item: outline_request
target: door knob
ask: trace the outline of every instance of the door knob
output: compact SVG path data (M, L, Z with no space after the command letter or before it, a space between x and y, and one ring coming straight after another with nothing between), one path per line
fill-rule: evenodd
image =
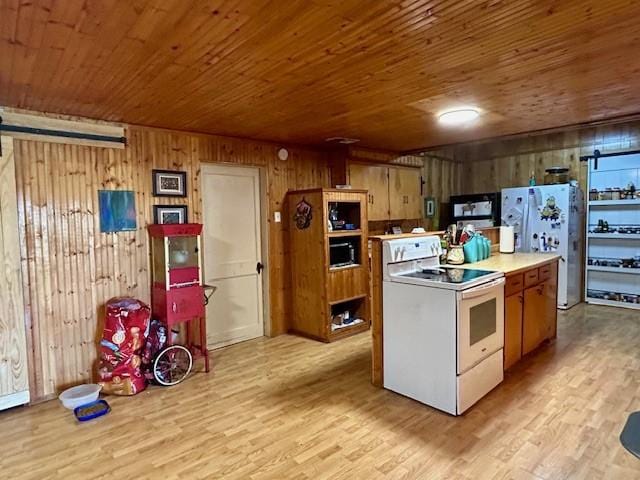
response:
M260 262L258 262L256 266L256 270L258 274L261 274L262 270L264 269L264 265Z

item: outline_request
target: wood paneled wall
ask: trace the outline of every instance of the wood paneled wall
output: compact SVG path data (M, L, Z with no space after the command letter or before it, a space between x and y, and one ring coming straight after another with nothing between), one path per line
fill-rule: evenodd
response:
M29 338L31 343L31 389L34 400L49 397L68 385L90 380L94 376L97 351L96 340L101 334L104 301L114 296L129 295L150 301L149 247L146 225L152 221L152 204L188 204L190 221L200 221L202 209L199 187L200 164L204 162L224 162L262 167L267 179L269 256L266 263L269 274L271 331L274 335L285 331L289 308L287 296L291 285L287 260L286 223L272 223L273 212L283 210L286 190L330 186L325 152L305 148L289 147L290 155L287 161L278 160L276 153L280 145L225 137L200 135L136 127L127 127L128 147L123 150L19 140L15 140L16 173L21 233L21 257ZM136 191L137 231L114 234L100 234L97 199L98 189L128 189ZM154 198L151 193L151 172L154 168L183 170L187 172L188 197L181 199Z
M448 155L452 156L452 152L444 151L431 151L423 157L423 178L424 182L423 193L425 197L434 197L439 203L439 211L435 219L427 218L424 221L424 227L428 230L438 230L445 227L448 222L449 197L463 193L463 175L464 167L460 162L448 160Z
M19 228L17 214L17 196L15 184L14 152L12 139L6 136L0 138L0 301L0 409L28 402L28 359L26 338L23 317L24 308L23 301L19 244Z
M583 190L586 190L586 163L578 161L580 156L594 153L594 149L598 149L603 153L640 149L640 122L630 122L562 131L544 135L530 136L450 147L444 155L453 160L463 162L462 187L464 193L478 193L496 191L507 187L527 185L530 173L534 171L538 185L543 183L545 169L554 166L568 166L572 178L578 180Z

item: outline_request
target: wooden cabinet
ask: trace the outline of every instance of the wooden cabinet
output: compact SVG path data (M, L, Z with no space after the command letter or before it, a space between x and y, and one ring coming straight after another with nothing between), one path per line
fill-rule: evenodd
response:
M385 220L389 219L389 180L388 167L384 166L353 163L349 167L349 173L350 183L353 188L367 190L368 216L368 220L373 221Z
M289 228L290 240L290 259L292 282L292 315L289 321L289 331L322 341L329 342L367 330L370 324L367 206L367 192L360 190L312 189L288 192L288 208L291 213ZM354 226L351 230L329 230L329 211L334 211L338 220ZM343 321L345 311L349 313L348 321Z
M353 188L364 189L368 191L367 201L370 221L398 220L407 219L417 219L422 218L421 171L417 168L349 162L349 182Z
M544 340L548 322L545 318L546 311L546 303L544 293L545 285L543 283L524 290L523 328L522 341L522 349L523 355L532 351Z
M413 168L389 167L389 198L390 212L389 216L391 220L402 219L414 219L422 217L421 199L421 176L420 171Z
M504 369L507 369L518 361L522 356L522 328L523 306L523 293L522 292L505 297L505 329L504 352Z
M507 276L505 286L505 327L504 368L507 369L517 362L520 358L534 350L543 342L556 336L557 314L557 261L553 261L540 267L513 274Z

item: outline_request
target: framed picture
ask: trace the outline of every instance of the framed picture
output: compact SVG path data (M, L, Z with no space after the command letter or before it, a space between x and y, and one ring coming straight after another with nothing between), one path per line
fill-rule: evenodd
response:
M187 197L186 188L186 172L180 171L158 170L153 170L152 174L153 176L153 196L162 197Z
M125 231L133 231L137 229L135 202L135 196L133 191L115 190L98 190L98 197L99 209L100 231L103 233L109 233Z
M181 224L188 223L188 209L186 205L154 205L153 210L154 224Z

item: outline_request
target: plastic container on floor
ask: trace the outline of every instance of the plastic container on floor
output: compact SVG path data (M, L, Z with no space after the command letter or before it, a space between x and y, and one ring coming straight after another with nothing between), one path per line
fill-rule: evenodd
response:
M68 389L64 391L59 395L59 399L65 408L72 410L77 407L97 401L102 386L95 384L83 384Z

